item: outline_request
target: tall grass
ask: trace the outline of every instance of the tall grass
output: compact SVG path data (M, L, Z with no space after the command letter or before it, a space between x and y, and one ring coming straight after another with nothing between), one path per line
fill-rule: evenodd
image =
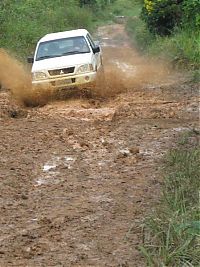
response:
M147 51L147 49L153 40L154 38L152 34L148 31L146 26L144 22L138 17L140 16L129 17L127 21L126 28L126 29L128 33L131 38L132 43L140 50L146 53Z
M175 66L182 67L194 70L194 69L199 70L200 68L200 30L196 28L189 26L189 24L175 29L171 36L158 36L154 35L148 31L146 24L142 20L139 15L136 18L133 14L127 21L126 28L131 38L133 43L143 52L151 56L161 57L161 58L170 62ZM136 10L138 14L138 5ZM140 4L140 12L142 7Z
M33 51L38 40L44 35L51 32L63 31L76 28L86 28L90 31L94 31L98 22L101 18L96 16L90 8L86 7L80 7L77 0L62 1L60 0L55 1L45 0L46 1L34 0L27 1L25 0L19 1L8 1L4 4L0 3L0 30L1 34L0 43L0 47L6 49L10 50L23 58ZM3 6L8 3L6 7Z
M200 32L195 32L188 29L182 29L180 32L180 29L177 33L175 32L172 36L166 37L159 37L157 36L148 46L148 53L152 55L157 55L158 53L160 57L166 58L175 65L179 67L186 67L191 69L195 69L200 68Z
M130 16L135 16L139 14L140 10L140 0L120 0L112 1L108 4L100 5L101 1L97 1L90 5L84 5L80 6L80 1L76 0L58 0L54 1L48 0L43 1L39 0L19 0L21 1L13 0L7 0L7 1L0 3L0 47L10 50L23 59L30 53L34 51L35 46L38 40L44 35L51 32L63 31L76 28L86 28L93 33L99 25L111 22L117 15Z
M137 16L140 14L141 6L141 4L139 0L132 1L130 0L116 0L110 8L110 11L115 15L120 15L128 17Z
M153 213L146 221L146 233L144 245L141 250L147 261L147 265L153 267L157 266L192 267L199 267L200 261L200 203L199 199L200 195L200 166L199 162L200 158L200 150L198 146L198 143L189 147L185 140L180 147L171 151L170 152L167 157L166 166L166 174L163 185L163 193L160 202L153 212Z

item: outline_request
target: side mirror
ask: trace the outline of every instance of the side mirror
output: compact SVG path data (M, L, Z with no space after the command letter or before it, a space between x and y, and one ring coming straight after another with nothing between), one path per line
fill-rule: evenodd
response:
M93 53L95 54L100 52L100 46L95 46L93 49Z
M95 46L100 46L100 41L94 41Z
M33 64L34 60L33 56L29 56L27 59L27 61L28 63Z

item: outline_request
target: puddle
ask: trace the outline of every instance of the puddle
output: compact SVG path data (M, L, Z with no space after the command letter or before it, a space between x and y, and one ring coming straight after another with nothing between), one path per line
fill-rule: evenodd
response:
M38 220L38 218L34 218L29 221L31 222L37 222Z
M180 132L185 131L190 129L186 127L176 127L178 128L174 128L171 130L178 132Z
M59 177L60 172L56 171L50 171L47 173L45 173L41 175L41 177L36 180L36 186L44 185L53 184L57 184L61 182L61 178L60 180Z
M44 179L39 179L37 180L36 181L36 185L39 186L47 183L46 182Z
M41 177L36 180L36 182L35 186L48 185L53 184L57 184L61 182L62 180L63 179L59 178L60 172L56 169L60 166L63 166L69 168L67 169L71 169L72 168L72 164L74 163L76 159L70 156L66 156L62 157L58 156L53 156L51 160L50 159L47 163L46 162L42 168L42 173Z
M170 129L169 129L162 132L162 139L159 141L155 140L147 142L149 143L144 143L144 144L140 146L140 151L142 155L153 160L155 160L155 158L159 158L163 156L168 149L168 147L165 147L165 144L170 141L169 140L174 132L178 133L186 131L190 129L186 127L178 127Z
M70 161L74 161L75 159L71 157L66 157L68 156L64 157L64 158L67 162Z
M68 169L72 169L72 165L75 161L76 159L72 157L66 156L64 158L64 164Z
M129 149L121 149L118 151L122 154L126 155L130 155L131 154Z
M46 164L43 166L43 171L46 172L55 168L56 168L56 165L52 165Z

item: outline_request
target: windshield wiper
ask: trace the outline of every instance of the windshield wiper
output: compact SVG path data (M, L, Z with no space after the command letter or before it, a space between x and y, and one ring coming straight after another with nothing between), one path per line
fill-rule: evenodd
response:
M45 55L47 56L42 56L37 58L36 60L40 60L44 59L58 57L62 55Z
M70 52L65 52L61 54L64 55L68 55L77 54L90 53L88 52L76 51L72 51Z
M37 58L36 61L50 58L59 57L66 55L79 54L88 53L90 52L75 51L70 51L72 52L67 52L63 53L60 55L50 55L42 56Z

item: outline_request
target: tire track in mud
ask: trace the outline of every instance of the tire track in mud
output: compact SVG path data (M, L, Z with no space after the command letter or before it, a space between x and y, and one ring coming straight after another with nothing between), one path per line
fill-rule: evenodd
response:
M128 83L120 94L106 98L74 98L69 100L50 103L43 107L28 110L28 116L24 118L3 120L0 126L0 154L0 164L1 168L0 177L0 206L1 210L0 227L1 234L0 245L0 266L98 266L146 266L138 250L138 245L142 243L142 224L144 217L159 194L161 180L160 160L181 133L198 125L198 88L190 90L180 79L174 81L174 76L165 77L164 82L160 82L162 75L142 78L144 74L135 81L135 67L130 69ZM103 40L112 46L112 51L105 47L105 53L112 68L113 61L120 61L116 68L120 67L122 62L131 64L125 53L120 56L118 45L123 45L127 48L127 40L121 25L112 25L101 29L100 35L105 37L112 36L112 40L108 39ZM132 51L139 66L145 64L143 59L136 58L136 52ZM120 77L120 85L124 83L124 76Z

